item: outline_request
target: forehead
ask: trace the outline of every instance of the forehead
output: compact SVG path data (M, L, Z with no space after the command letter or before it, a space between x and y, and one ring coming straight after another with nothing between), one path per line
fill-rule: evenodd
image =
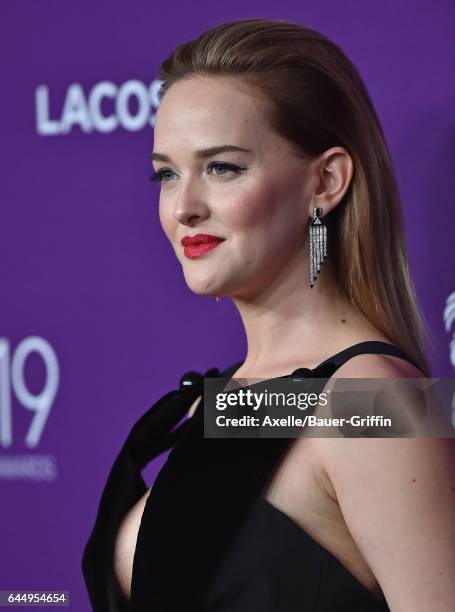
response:
M239 145L248 143L251 147L275 137L266 120L266 115L258 97L249 85L231 77L202 77L198 76L180 80L172 85L163 98L157 111L154 132L154 137L156 148L170 149L173 145L186 145L192 148L201 148L206 145L234 142Z

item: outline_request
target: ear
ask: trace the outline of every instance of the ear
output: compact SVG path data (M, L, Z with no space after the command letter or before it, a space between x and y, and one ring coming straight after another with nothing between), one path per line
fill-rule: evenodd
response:
M341 147L332 147L311 162L312 182L314 188L309 200L310 205L309 212L309 216L313 218L313 208L318 207L322 208L322 216L324 217L334 209L342 200L350 185L354 170L353 160L347 150Z

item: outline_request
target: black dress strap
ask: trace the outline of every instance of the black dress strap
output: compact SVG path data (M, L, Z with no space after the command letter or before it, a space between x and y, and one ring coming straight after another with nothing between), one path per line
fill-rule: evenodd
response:
M323 378L332 376L335 371L350 359L355 356L362 354L385 354L401 358L409 362L420 370L417 364L403 351L394 345L381 341L363 341L349 347L330 357L317 366L313 371L316 373L313 376Z

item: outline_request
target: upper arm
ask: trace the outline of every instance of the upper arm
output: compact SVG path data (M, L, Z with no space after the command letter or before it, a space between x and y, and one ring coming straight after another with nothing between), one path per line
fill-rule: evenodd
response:
M455 453L453 440L444 438L327 438L321 441L321 461L331 483L350 533L381 586L390 608L395 612L428 612L449 612L455 608ZM382 361L376 376L382 378L398 376L393 366ZM376 377L361 368L357 367L357 375L363 377Z

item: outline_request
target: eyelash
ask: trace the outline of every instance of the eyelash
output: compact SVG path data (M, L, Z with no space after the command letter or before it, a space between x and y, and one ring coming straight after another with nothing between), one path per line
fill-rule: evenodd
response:
M217 166L220 166L224 168L232 171L237 174L239 174L247 168L242 167L232 164L224 162L213 162L207 167L210 168ZM165 172L173 172L169 168L164 168L153 174L149 176L149 180L153 182L170 182L162 179ZM225 176L224 175L216 175L219 176Z

